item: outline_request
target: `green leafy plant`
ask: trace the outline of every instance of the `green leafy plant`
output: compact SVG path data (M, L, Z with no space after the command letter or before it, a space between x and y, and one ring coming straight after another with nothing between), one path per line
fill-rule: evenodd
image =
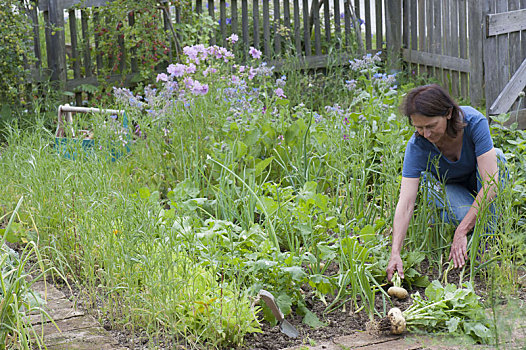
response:
M32 49L32 23L28 12L31 7L35 6L34 2L27 0L23 1L7 0L0 3L0 31L2 34L0 38L0 109L5 104L14 104L19 105L23 100L24 93L30 74L29 66L35 59Z

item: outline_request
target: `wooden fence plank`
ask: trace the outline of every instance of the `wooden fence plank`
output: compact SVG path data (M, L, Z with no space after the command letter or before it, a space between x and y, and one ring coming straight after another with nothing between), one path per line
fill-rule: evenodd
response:
M81 74L80 73L80 61L78 44L77 35L77 24L75 12L74 10L68 10L68 18L70 31L71 49L71 58L73 65L73 75L75 79L80 78Z
M249 47L250 38L249 35L249 21L248 4L248 0L241 0L242 2L242 36L244 45L246 49ZM256 19L254 17L255 24L253 25L256 25ZM259 36L259 31L257 31L257 35ZM258 14L258 18L259 20L259 16ZM259 42L259 37L258 40Z
M450 55L454 57L459 57L459 17L458 0L451 0L450 5L450 33L451 37L450 46ZM460 73L456 70L451 70L451 79L452 83L451 90L453 96L460 97Z
M365 38L366 50L370 51L372 48L372 36L371 15L371 1L369 0L364 0L364 8L365 34Z
M512 32L517 31L526 30L526 9L521 10L511 11L504 11L499 13L493 14L489 14L486 16L487 26L487 36L493 36ZM506 4L503 2L499 2L500 6L504 6ZM514 8L518 8L515 5Z
M467 28L468 24L467 13L467 0L459 0L458 6L459 30L459 58L468 58L468 49L467 42L468 44ZM463 98L468 99L470 98L469 94L470 90L468 81L469 77L467 73L461 72L460 75L460 93Z
M433 53L433 42L434 38L433 21L433 17L434 13L433 8L433 0L426 0L426 28L429 28L426 31L427 38L426 39L426 52ZM430 66L427 67L428 77L434 77L434 68Z
M32 22L33 32L33 51L36 59L35 64L35 68L39 76L41 74L42 66L42 53L40 43L40 27L38 17L38 13L37 8L34 6L30 9L29 14Z
M226 0L221 0L219 1L220 15L220 25L221 41L220 41L222 46L226 48L226 40L227 36L226 25L227 25L226 20L227 16L226 11Z
M327 43L331 43L331 26L329 0L323 0L324 16L325 39Z
M526 57L526 29L521 31L521 57ZM526 9L526 0L521 0L520 5L522 9ZM523 99L522 104L523 102L522 107L526 107L526 99Z
M338 50L341 46L341 15L340 4L339 0L333 0L334 18L334 33L336 45L336 47Z
M430 53L422 51L403 49L403 54L402 56L406 61L418 64L436 67L440 69L447 69L460 71L465 72L470 72L470 61L467 59L463 59L456 57Z
M283 22L285 27L289 29L289 33L287 33L287 47L288 45L288 41L291 36L292 31L291 30L291 21L290 8L290 4L289 0L284 0L283 3L284 8L283 15Z
M212 0L208 0L207 4L208 8L208 14L213 19L211 20L215 22L215 8L214 1ZM216 43L216 36L214 35L212 35L210 39L210 45L215 45Z
M139 71L138 67L137 54L137 48L133 47L130 52L130 61L131 71L134 73ZM131 28L135 25L135 12L134 14L133 12L128 14L128 23Z
M270 25L269 20L270 22L269 1L271 0L263 0L263 32L264 50L264 54L266 58L271 58L270 39Z
M310 0L312 1L311 5L314 9L313 14L314 34L315 50L315 54L317 55L321 55L321 31L320 26L319 5L319 0Z
M351 13L350 6L352 6L349 1L345 2L344 3L344 19L345 39L345 44L348 49L351 45L352 41L351 20ZM356 12L356 7L355 10Z
M502 90L498 96L492 104L488 111L489 114L499 114L508 112L515 101L519 93L526 88L526 57L521 65L517 70L513 76Z
M409 32L410 24L410 0L403 0L402 3L402 47L406 49L410 47L410 30Z
M100 39L98 34L97 36L97 32L100 32L100 20L99 13L97 10L93 12L93 20L94 28L98 28L96 30L95 40L94 38L95 43L96 57L96 65L97 73L99 76L102 72L103 68L103 62L102 55L100 51Z
M442 36L443 40L442 47L442 54L447 56L451 56L451 40L450 17L450 0L441 0L442 8L442 17L441 21L442 25ZM444 88L445 87L450 90L453 83L451 80L451 71L447 69L443 69L442 79Z
M442 0L433 0L433 38L434 38L431 52L437 54L442 54L442 41L443 37L442 33L441 2ZM442 86L446 86L442 74L443 70L440 66L439 68L435 68L435 77L440 81Z
M427 49L426 34L426 7L425 9L426 4L426 0L418 0L418 47L419 51L423 52ZM423 65L419 65L418 74L422 75L427 74L427 68Z
M410 26L409 30L410 34L410 48L413 50L418 50L418 24L417 9L417 5L418 5L416 1L413 1L410 6ZM417 70L417 67L414 67L414 70Z
M54 2L50 2L48 6L48 11L43 12L46 18L47 16L46 27L46 44L48 67L51 71L51 80L62 81L66 81L65 41L65 34L63 30L53 30L50 28L64 28L64 16L61 8L59 8L58 4Z
M383 24L384 20L383 15L383 1L381 0L375 0L376 25L376 50L381 50L383 47Z
M514 75L520 66L525 57L522 57L520 48L521 44L520 39L520 31L519 31L509 33L509 44L510 50L509 54L510 64L509 69L510 75ZM508 11L516 11L520 9L520 0L508 0ZM516 99L515 102L509 109L515 109L518 102ZM526 16L523 21L526 29Z
M401 0L391 0L386 3L386 7L387 21L386 25L387 29L387 42L388 60L388 64L393 68L397 68L398 64L398 57L400 56L401 42L401 19Z
M281 23L280 4L280 0L274 0L274 22L273 26L274 30L274 54L276 55L280 55L281 53L281 36L280 29Z
M299 55L302 51L301 34L300 30L301 28L300 9L299 4L299 0L293 0L294 25L294 41L296 50L296 54L298 54Z
M496 67L498 71L498 78L496 82L496 90L493 95L493 90L492 93L491 100L485 101L489 104L492 105L495 100L504 87L510 80L510 73L509 69L510 65L509 53L510 49L509 42L509 37L507 34L497 35L497 43L496 62L498 62ZM496 12L499 13L508 11L508 6L507 0L501 0L496 2Z
M260 18L259 11L259 0L253 0L253 39L254 47L261 50L260 43L260 26L259 22ZM243 13L243 20L245 20L245 16ZM248 42L244 44L248 47ZM248 22L248 14L246 19Z
M238 14L238 4L237 0L231 0L230 7L231 5L231 32L235 34L239 34Z
M304 0L302 1L303 13L303 24L304 32L303 34L304 38L305 56L311 56L312 52L311 51L310 32L309 7L308 0Z
M483 40L482 35L483 31L482 10L481 5L489 0L468 0L469 26L468 32L469 36L469 48L470 70L469 83L471 104L479 105L482 100L482 93L484 90L484 74L482 58L487 50L483 50ZM495 50L491 52L494 54Z

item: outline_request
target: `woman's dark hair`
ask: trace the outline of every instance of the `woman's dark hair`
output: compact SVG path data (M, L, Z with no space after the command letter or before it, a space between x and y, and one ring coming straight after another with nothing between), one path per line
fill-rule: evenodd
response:
M451 118L447 120L447 125L446 132L449 136L454 138L465 126L463 113L458 105L442 87L436 84L432 84L415 88L410 91L405 98L401 106L401 112L408 117L410 125L413 125L410 116L415 114L419 114L427 117L446 116L451 112Z

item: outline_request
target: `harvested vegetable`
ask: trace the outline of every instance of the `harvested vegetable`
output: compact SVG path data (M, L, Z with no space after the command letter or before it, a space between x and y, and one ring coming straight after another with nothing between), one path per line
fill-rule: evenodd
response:
M479 296L475 294L473 287L470 283L464 283L462 288L458 288L453 284L448 284L443 288L439 281L434 280L425 290L426 299L420 296L418 292L412 295L413 303L409 308L402 312L397 307L390 310L387 317L383 319L373 327L369 326L369 329L384 331L390 330L392 334L401 334L405 329L412 330L417 329L433 333L447 333L468 335L478 343L487 343L492 340L493 335L483 307L479 300Z
M397 272L395 272L391 280L393 284L393 286L389 288L387 292L389 296L398 298L399 299L406 299L409 295L409 294L406 289L401 286L402 282L400 277Z
M388 313L388 318L390 322L390 329L392 334L402 334L406 329L406 321L402 314L402 311L398 308L392 308Z

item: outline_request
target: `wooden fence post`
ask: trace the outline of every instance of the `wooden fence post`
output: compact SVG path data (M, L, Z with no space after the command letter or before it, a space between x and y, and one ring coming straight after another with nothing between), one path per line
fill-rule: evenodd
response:
M390 0L386 2L386 27L387 61L388 64L391 69L399 69L400 65L399 63L402 37L401 36L401 24L402 20L401 5L401 0Z
M479 105L482 100L484 88L484 82L483 59L484 55L483 50L483 33L485 33L482 9L484 7L482 3L488 0L469 0L468 5L469 21L468 25L469 37L469 49L470 71L469 84L470 100L473 105Z
M65 47L64 18L63 9L61 6L60 1L56 0L49 0L47 12L46 31L46 43L48 67L51 71L51 80L65 82L66 80L66 70Z

